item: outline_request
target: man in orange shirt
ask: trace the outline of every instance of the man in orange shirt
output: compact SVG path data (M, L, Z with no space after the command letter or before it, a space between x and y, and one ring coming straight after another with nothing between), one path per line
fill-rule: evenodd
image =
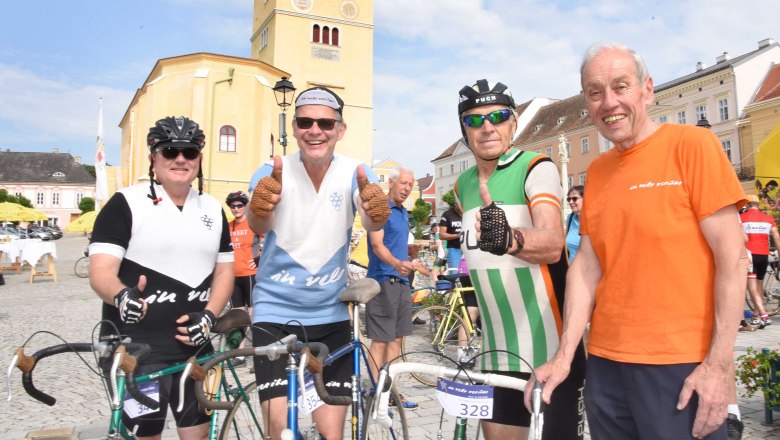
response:
M581 218L581 246L567 275L564 326L560 346L554 357L536 370L536 379L544 382L543 399L549 402L552 391L569 374L570 364L586 325L591 322L584 399L592 438L643 439L727 438L725 424L730 383L734 380L733 351L744 292L744 276L747 264L737 210L745 203L745 195L717 138L708 130L688 125L658 124L650 119L646 108L654 103L654 85L640 56L623 45L611 43L590 46L581 67L581 81L588 111L598 131L616 146L590 164ZM529 383L526 394L527 407L533 384Z

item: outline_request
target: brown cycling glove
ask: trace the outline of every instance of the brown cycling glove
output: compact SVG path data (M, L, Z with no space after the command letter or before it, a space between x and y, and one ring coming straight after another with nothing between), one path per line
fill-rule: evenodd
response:
M384 224L387 220L390 214L390 209L387 197L379 186L373 183L369 183L367 178L358 177L357 180L361 200L368 203L369 207L366 213L375 224Z
M282 185L282 174L281 170L274 170L271 176L267 176L261 179L254 188L250 202L250 210L256 215L262 218L268 218L272 214L277 202L272 201L274 195L281 195Z

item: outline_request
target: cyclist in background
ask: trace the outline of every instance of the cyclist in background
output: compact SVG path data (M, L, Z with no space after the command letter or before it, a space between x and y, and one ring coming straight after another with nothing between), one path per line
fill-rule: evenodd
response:
M487 80L478 80L476 85L463 87L459 94L458 114L464 139L474 155L476 165L460 175L455 186L456 196L463 208L463 250L477 295L482 321L482 349L487 350L505 350L519 355L534 367L547 362L558 347L562 322L566 264L561 208L562 191L556 166L547 155L512 148L511 143L518 124L514 101L506 86L500 83L490 86ZM545 410L544 439L582 439L584 416L581 409L584 374L584 350L579 343L570 377L556 392L556 397ZM483 422L486 439L524 438L528 431L531 413L520 403L525 395L522 391L495 388L493 420ZM528 379L531 370L516 357L503 352L493 352L480 358L482 369Z
M366 165L357 160L334 153L337 143L345 134L347 125L343 118L344 101L328 88L315 87L302 92L296 100L293 133L300 150L262 166L251 179L250 187L254 188L250 202L249 223L255 234L266 234L253 293L253 342L256 346L271 343L290 333L297 333L299 340L324 343L332 350L351 342L351 330L347 306L337 299L346 286L346 274L352 227L356 212L360 213L363 226L368 232L381 229L391 212L385 194L375 183L377 179ZM286 424L286 358L273 361L257 357L253 360L263 414L270 414L270 420L265 419L267 431L273 439L278 439ZM321 435L330 440L341 439L347 406L324 405L313 411L313 418ZM331 395L350 395L352 356L343 356L324 370L324 379Z
M206 353L212 351L207 339L210 329L230 298L233 287L233 257L225 214L219 201L202 192L201 150L205 144L205 136L196 123L185 117L159 119L146 137L150 153L149 184L138 184L120 190L110 198L96 219L90 246L90 285L103 301L102 319L109 322L102 325L101 335L120 333L151 346L152 351L139 368L138 375L185 361L197 352ZM167 407L177 408L179 373L161 378L154 385L160 397L160 409L135 418L123 415L125 423L131 430L138 424L138 438L159 438L165 426ZM186 405L181 413L173 411L180 439L201 439L207 437L209 417L200 413L190 386L185 391ZM190 186L198 177L198 191Z
M257 235L252 232L246 219L246 206L249 201L248 195L242 191L236 191L228 194L225 201L235 218L229 224L231 243L234 253L234 263L235 279L231 303L232 307L248 310L251 317L252 291L257 267L254 250L255 239ZM246 360L242 357L238 357L233 362L234 366L242 365ZM241 341L240 347L244 347L244 341Z
M752 269L748 276L747 288L759 315L753 317L751 324L762 329L767 325L771 325L772 321L766 311L764 306L762 286L768 264L769 252L769 237L771 236L776 248L780 245L780 234L772 216L760 211L758 197L754 195L748 195L747 210L739 216L744 231L748 236L747 248L752 255Z
M463 255L460 246L460 238L462 218L462 208L456 199L453 206L443 213L440 222L439 235L442 240L446 240L446 248L447 252L446 261L447 269L457 269L459 263Z

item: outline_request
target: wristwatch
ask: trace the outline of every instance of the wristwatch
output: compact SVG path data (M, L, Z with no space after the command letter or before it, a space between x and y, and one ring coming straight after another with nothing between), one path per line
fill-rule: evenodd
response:
M514 240L517 244L517 249L509 255L516 256L523 250L523 249L525 241L523 233L518 229L513 229L512 232Z

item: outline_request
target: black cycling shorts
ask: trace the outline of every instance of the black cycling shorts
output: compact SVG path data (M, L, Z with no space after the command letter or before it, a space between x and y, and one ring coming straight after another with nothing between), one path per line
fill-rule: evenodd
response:
M271 344L290 334L296 334L299 342L320 342L325 344L332 353L337 349L345 345L351 341L351 326L350 321L343 321L330 324L302 326L294 324L254 323L252 329L254 347ZM261 403L275 397L287 397L287 375L286 368L288 357L285 355L274 361L270 361L264 356L254 356L255 377ZM323 370L323 378L329 393L338 396L351 396L352 354L347 354L337 359Z
M233 295L232 293L231 301L232 307L236 308L243 307L252 307L252 293L255 282L255 275L250 275L248 276L235 277Z
M750 275L755 275L755 279L760 280L764 280L767 271L768 263L768 255L764 255L752 254L752 271ZM749 278L754 278L751 276L749 276Z

